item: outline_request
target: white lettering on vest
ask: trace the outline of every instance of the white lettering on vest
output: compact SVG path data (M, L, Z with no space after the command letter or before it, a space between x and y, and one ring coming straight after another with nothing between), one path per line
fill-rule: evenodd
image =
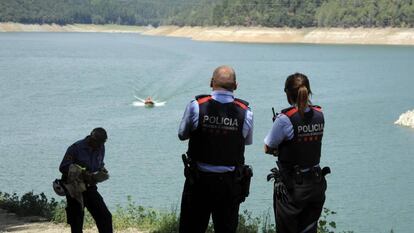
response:
M207 124L221 125L234 127L238 127L238 122L237 118L229 118L225 117L211 116L205 115L203 118L203 124L209 123Z
M299 134L304 133L310 133L323 131L324 125L324 124L320 123L322 124L316 124L308 125L298 126L298 132Z

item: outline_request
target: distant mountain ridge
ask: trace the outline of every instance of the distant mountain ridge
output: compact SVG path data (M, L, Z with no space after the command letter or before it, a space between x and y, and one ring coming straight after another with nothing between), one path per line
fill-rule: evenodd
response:
M0 22L16 22L28 24L58 24L62 25L78 23L89 24L150 25L154 26L165 25L190 26L254 26L277 27L293 27L297 28L308 27L400 27L409 28L414 27L414 0L305 0L173 0L36 0L0 0Z

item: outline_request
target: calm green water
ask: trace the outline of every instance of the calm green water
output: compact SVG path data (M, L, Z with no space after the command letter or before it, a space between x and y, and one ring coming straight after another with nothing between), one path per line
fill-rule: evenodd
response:
M73 142L86 136L92 128L103 125L109 132L106 163L112 175L110 180L99 187L103 195L112 208L117 203L125 203L127 194L140 204L161 209L168 209L179 204L183 181L181 155L186 149L186 143L178 141L177 130L185 106L196 94L209 93L209 79L214 68L224 63L235 67L239 84L236 94L250 102L255 115L254 145L247 147L246 161L253 165L255 173L250 197L242 206L259 215L272 209L272 185L264 179L275 160L262 152L263 139L271 125L271 106L281 109L287 106L283 91L284 77L299 70L310 77L314 102L324 107L326 119L326 130L323 149L323 165L329 165L334 173L329 176L326 206L339 213L334 217L340 230L353 230L357 232L388 232L392 228L397 232L412 232L412 221L414 217L414 130L392 124L401 113L414 108L414 47L386 46L358 46L241 44L196 42L185 39L154 37L124 34L32 33L0 33L0 191L23 193L32 190L54 196L50 182L59 175L58 166L67 147ZM143 97L151 95L168 102L164 107L149 109L133 106L134 94Z

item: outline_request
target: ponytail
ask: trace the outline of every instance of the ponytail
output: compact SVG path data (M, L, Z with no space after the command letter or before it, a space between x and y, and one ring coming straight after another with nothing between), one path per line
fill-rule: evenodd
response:
M309 101L309 94L308 90L306 86L301 86L300 88L299 86L297 97L297 103L298 110L301 116L304 117L304 113L308 105Z
M288 98L288 102L292 105L296 105L300 114L302 118L304 117L304 113L309 104L311 104L311 101L309 100L309 96L312 95L308 78L303 74L299 73L295 73L287 77L285 84L285 89L284 89L286 93Z

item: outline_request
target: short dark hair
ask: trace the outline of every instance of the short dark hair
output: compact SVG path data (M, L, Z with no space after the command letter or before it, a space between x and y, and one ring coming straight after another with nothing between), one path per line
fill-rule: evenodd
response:
M105 129L101 127L99 127L94 129L93 129L90 134L90 137L94 140L98 142L104 143L107 139L107 133Z
M213 73L212 80L212 84L214 81L217 86L225 89L231 91L235 90L237 86L236 83L236 74L233 68L229 66L225 65L223 65L216 68Z

